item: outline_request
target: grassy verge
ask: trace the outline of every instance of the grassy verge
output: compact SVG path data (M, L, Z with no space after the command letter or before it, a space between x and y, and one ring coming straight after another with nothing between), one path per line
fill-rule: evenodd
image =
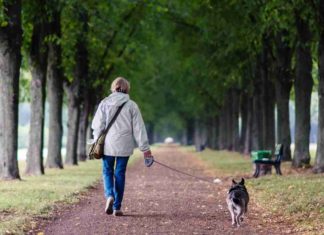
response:
M314 175L305 170L296 172L292 170L289 163L282 164L284 176L277 176L274 174L268 176L260 177L256 179L252 178L247 181L247 186L250 192L263 210L271 213L271 217L281 216L286 221L293 223L296 228L296 232L300 232L303 234L324 234L324 174ZM213 151L208 149L200 153L194 153L193 147L184 149L195 154L201 159L206 162L215 173L215 175L220 175L226 177L252 176L252 164L249 158L236 153L224 151Z
M47 216L53 209L55 204L59 202L68 203L76 203L79 199L78 195L82 192L86 191L88 188L98 182L101 177L101 161L93 160L79 163L79 166L66 166L63 170L53 169L46 169L46 174L43 176L23 176L21 181L0 181L0 234L23 234L24 224L32 224L32 218L36 216ZM133 164L138 158L138 152L132 158L131 156L129 164ZM20 169L24 169L24 163L20 163Z

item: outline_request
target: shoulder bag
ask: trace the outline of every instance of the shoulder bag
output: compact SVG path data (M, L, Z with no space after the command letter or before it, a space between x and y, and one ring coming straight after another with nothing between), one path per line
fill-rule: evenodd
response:
M111 127L115 121L126 102L124 102L118 109L111 120L106 129L102 132L98 138L94 143L90 145L89 154L89 158L92 159L101 159L103 155L104 149L105 139L108 132Z

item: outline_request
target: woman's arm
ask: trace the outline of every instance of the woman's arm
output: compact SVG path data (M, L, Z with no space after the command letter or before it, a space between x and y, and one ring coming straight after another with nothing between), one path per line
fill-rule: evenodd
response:
M93 136L95 141L98 139L101 133L105 128L106 124L106 114L104 109L103 111L103 102L101 102L98 107L92 122L91 128L93 129Z
M133 110L132 117L133 131L133 135L137 144L139 148L142 152L146 152L150 150L146 129L144 123L141 113L137 105L134 103L135 104Z

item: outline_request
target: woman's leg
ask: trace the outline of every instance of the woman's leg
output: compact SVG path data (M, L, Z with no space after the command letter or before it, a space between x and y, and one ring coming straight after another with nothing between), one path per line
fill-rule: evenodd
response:
M114 175L114 171L115 157L107 156L103 156L102 160L103 162L103 174L104 190L105 196L106 198L110 197L114 197L114 181L113 179Z
M120 210L124 192L125 184L125 175L128 161L129 157L117 157L116 159L115 178L115 189L114 193L115 199L114 204L113 206L114 210Z

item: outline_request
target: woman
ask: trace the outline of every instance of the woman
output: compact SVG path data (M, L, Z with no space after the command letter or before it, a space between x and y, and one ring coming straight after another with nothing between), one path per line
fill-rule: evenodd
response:
M105 212L117 216L123 215L121 208L125 185L125 174L128 160L137 144L139 148L144 154L144 158L147 159L153 160L148 141L147 133L144 124L140 111L136 103L130 99L128 94L130 89L129 83L125 78L119 77L112 82L111 87L112 94L102 100L99 105L93 120L92 125L94 140L98 138L100 134L106 127L120 106L123 105L122 109L106 135L104 150L104 155L102 160L103 166L103 176L105 197L107 198Z

